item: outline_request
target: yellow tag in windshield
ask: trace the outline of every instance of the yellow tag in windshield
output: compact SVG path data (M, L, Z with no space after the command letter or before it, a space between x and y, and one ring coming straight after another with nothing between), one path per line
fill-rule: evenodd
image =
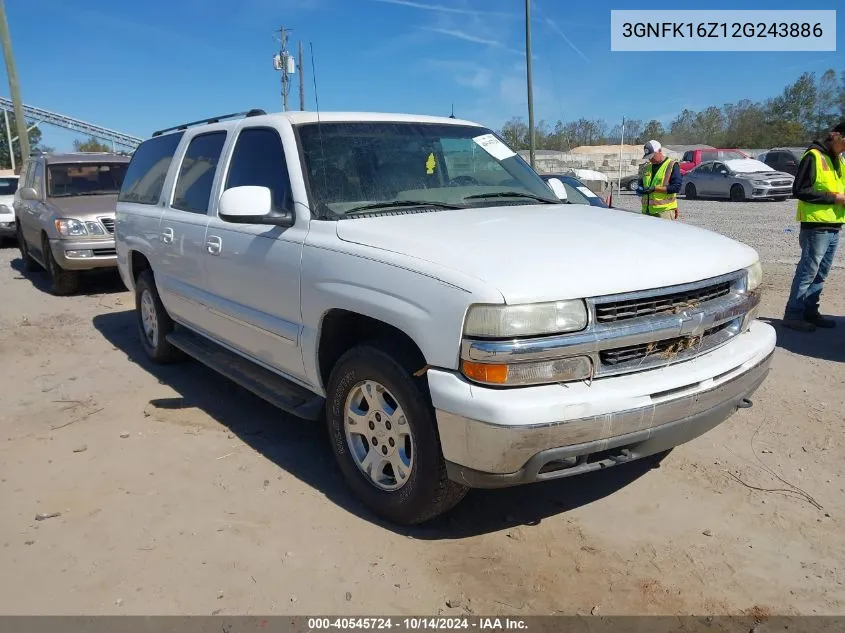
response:
M436 161L434 153L430 153L425 164L426 168L426 172L429 176L433 174L436 167Z

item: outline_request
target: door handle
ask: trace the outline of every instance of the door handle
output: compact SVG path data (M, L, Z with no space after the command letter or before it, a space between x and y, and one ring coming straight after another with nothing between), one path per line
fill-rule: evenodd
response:
M174 237L174 232L172 228L165 228L162 232L162 242L166 244L172 244Z
M212 255L219 255L221 251L222 245L222 241L220 237L216 236L210 236L207 240L206 244L207 252Z

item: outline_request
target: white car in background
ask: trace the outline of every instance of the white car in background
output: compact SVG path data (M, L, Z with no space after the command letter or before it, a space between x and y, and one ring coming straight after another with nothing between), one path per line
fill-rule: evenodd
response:
M15 237L16 233L16 227L15 216L13 208L14 195L18 187L19 176L11 174L0 176L0 241L4 241Z

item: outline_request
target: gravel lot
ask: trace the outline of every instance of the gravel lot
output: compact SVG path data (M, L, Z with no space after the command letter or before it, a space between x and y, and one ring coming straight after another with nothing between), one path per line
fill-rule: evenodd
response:
M799 254L797 239L799 226L795 219L796 203L794 199L783 201L756 201L737 203L724 200L688 200L681 197L679 203L680 220L718 232L751 245L759 251L762 261L769 263L796 264ZM622 195L614 194L614 206L629 210L640 211L640 198L624 190ZM841 268L845 265L840 257L834 266Z
M640 462L572 479L508 490L472 492L451 516L408 531L377 522L351 498L335 469L321 428L289 418L197 363L160 368L145 361L135 331L133 300L114 275L90 280L84 295L60 298L47 294L42 274L22 274L17 249L0 249L0 356L4 370L0 434L0 613L267 614L680 614L841 614L845 609L845 470L840 451L845 400L845 319L838 315L839 329L804 335L781 330L772 374L754 397L755 406L670 454L658 470ZM762 316L777 325L793 269L797 235L783 232L793 226L794 204L681 201L683 220L719 229L758 248L766 264ZM836 270L823 297L826 312L845 315L845 274ZM623 194L621 204L633 206L638 199Z

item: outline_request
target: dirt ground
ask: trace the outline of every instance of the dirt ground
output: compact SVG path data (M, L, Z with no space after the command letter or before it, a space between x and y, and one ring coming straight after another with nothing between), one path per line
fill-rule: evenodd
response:
M407 530L379 523L353 500L334 467L322 428L284 415L196 362L163 368L146 363L136 336L132 299L114 275L91 279L85 295L58 299L47 292L42 274L22 274L17 248L0 249L0 360L3 370L0 416L0 614L181 614L602 614L841 614L845 609L845 468L841 456L845 387L845 270L835 269L823 296L824 311L838 316L839 329L805 336L778 328L779 346L770 377L753 399L755 404L706 435L673 451L658 469L635 463L591 475L508 490L471 492L455 512L434 524ZM793 269L789 264L767 265L763 316L777 325ZM37 521L37 514L62 514Z

